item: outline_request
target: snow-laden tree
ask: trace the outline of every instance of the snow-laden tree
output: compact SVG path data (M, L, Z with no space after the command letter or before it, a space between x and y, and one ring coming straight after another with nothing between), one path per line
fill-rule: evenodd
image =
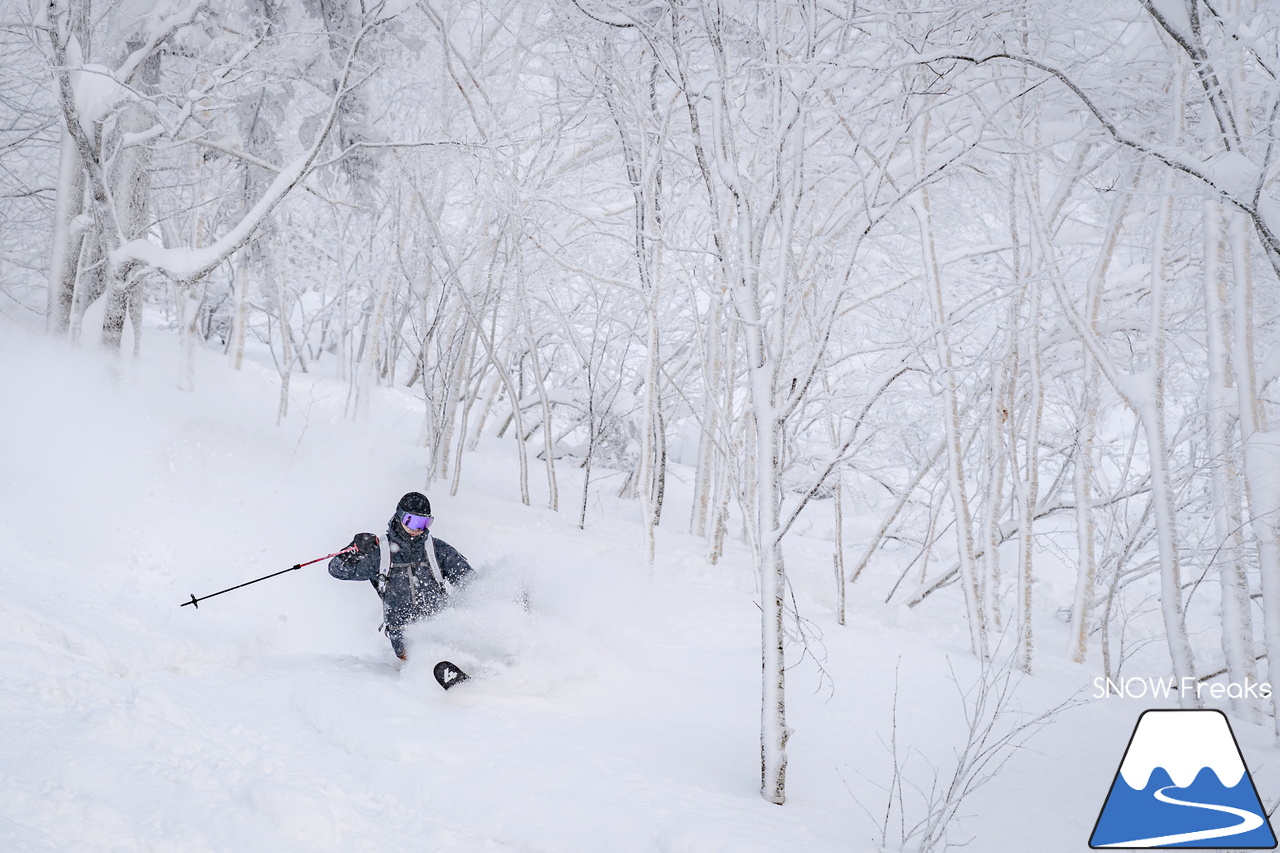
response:
M136 335L141 281L152 271L189 287L201 281L254 238L274 210L316 167L348 95L362 82L361 48L370 34L387 23L397 11L381 3L366 11L352 30L332 93L310 104L318 121L298 128L307 139L286 164L264 163L241 149L234 121L225 121L228 105L268 82L269 67L259 62L269 41L280 36L247 9L211 9L196 0L140 9L122 2L90 14L88 0L52 0L43 11L51 69L64 132L51 267L50 324L57 331L71 325L76 307L106 296L102 341L111 348L120 346L127 315L132 312ZM273 176L249 207L225 222L217 235L181 227L178 218L187 209L203 210L210 187L197 187L191 198L172 193L158 199L155 171L176 162L201 162L201 149L219 151L267 169Z

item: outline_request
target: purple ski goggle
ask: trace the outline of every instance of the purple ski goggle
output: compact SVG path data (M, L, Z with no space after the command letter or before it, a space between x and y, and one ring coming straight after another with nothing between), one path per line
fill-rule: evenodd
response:
M421 516L408 513L404 513L401 517L401 522L406 529L413 530L426 530L431 524L434 517L428 516Z

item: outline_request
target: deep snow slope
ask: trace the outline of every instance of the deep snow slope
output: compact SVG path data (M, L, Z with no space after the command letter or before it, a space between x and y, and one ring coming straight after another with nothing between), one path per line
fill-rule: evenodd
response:
M962 689L979 677L955 611L943 603L908 613L852 597L850 625L838 627L830 610L830 557L823 542L798 538L788 557L814 657L791 650L789 803L777 808L758 796L759 617L748 553L738 546L720 566L708 567L673 503L653 573L642 564L635 505L614 500L605 481L583 532L576 527L574 471L561 470L565 512L548 511L537 471L534 507L520 505L510 446L489 439L466 458L461 493L425 481L425 453L414 446L423 404L406 391L378 390L366 417L345 418L346 385L331 379L295 376L291 418L275 427L276 375L256 364L234 373L214 354L201 354L195 394L177 392L174 341L151 333L142 362L112 362L93 350L54 343L0 319L0 851L33 851L866 851L880 849L881 834L867 814L883 812L897 679L897 745L907 760L908 804L920 818L911 784L928 786L933 767L945 777L964 736ZM995 779L964 803L958 839L975 838L968 850L1082 851L1143 701L1085 699L1014 756ZM482 576L451 610L416 630L411 662L401 668L380 634L377 596L367 584L334 581L320 564L186 608L180 602L338 550L359 530L380 531L401 492L424 487L434 502L437 533L473 560ZM1015 706L1035 713L1087 688L1093 673L1049 660L1019 688ZM1264 800L1280 792L1266 733L1236 725ZM478 674L474 683L445 694L429 673L442 656Z

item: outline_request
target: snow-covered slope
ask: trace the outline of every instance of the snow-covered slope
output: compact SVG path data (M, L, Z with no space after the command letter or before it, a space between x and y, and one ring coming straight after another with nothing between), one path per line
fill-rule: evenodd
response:
M490 442L466 457L462 492L431 485L437 533L471 558L484 575L456 607L415 631L413 659L401 669L378 632L379 604L368 584L333 581L320 564L186 608L181 602L339 549L359 530L380 530L401 492L423 487L426 459L414 445L422 404L402 391L380 390L365 421L344 418L345 386L329 378L294 377L294 415L277 428L275 373L250 364L236 374L210 353L200 362L195 395L177 392L171 340L154 333L142 362L111 365L89 348L68 349L0 321L0 733L0 851L867 851L893 843L898 817L883 827L894 720L912 821L923 815L912 785L944 785L966 728L954 679L966 689L979 676L959 621L945 603L908 613L854 595L849 626L838 627L831 612L827 543L797 537L788 555L810 654L791 648L789 804L773 807L758 796L759 615L748 553L737 548L716 568L704 564L701 542L686 536L674 496L653 577L641 560L635 507L601 493L582 532L574 514L520 505L508 447ZM970 850L1082 850L1140 705L1107 699L1065 714L960 810ZM1089 670L1051 662L1020 688L1018 704L1031 712L1054 705L1088 682ZM478 674L475 683L445 694L431 679L431 665L445 655Z

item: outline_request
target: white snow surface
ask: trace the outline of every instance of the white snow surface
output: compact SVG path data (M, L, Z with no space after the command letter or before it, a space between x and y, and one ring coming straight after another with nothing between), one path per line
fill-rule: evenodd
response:
M978 677L956 595L938 593L914 610L884 604L872 570L850 590L849 625L834 621L829 532L820 516L804 517L787 544L788 571L811 641L789 647L787 805L770 805L759 796L760 620L749 552L737 541L717 567L706 564L702 540L687 535L687 469L675 469L653 574L643 562L638 508L613 497L619 480L603 475L583 532L576 527L580 471L561 466L562 512L547 510L544 483L533 468L534 506L521 506L511 442L489 438L465 457L461 491L425 481L427 453L416 445L423 402L407 389L377 389L362 421L344 415L348 385L325 375L294 375L291 417L275 427L276 371L252 362L236 373L217 352L200 353L195 394L177 391L177 341L148 327L140 362L54 342L0 314L0 793L0 851L584 851L729 852L894 850L895 815L882 832L895 717L910 823L923 817L914 785L928 789L936 771L943 787L966 730L958 690ZM1082 851L1144 700L1090 700L1063 714L959 809L966 851ZM427 490L437 519L432 531L468 556L482 576L451 609L413 631L410 662L401 667L377 629L381 607L369 584L334 580L320 563L189 607L180 603L340 549L359 531L381 532L400 493ZM1063 627L1047 609L1040 624L1036 676L1023 680L1014 705L1028 715L1086 693L1098 667L1068 665L1050 651L1067 644ZM1264 802L1280 788L1266 731L1235 724ZM477 677L447 694L432 680L433 663L447 656ZM877 520L850 521L851 538Z
M1225 787L1234 787L1247 772L1232 737L1227 719L1215 710L1199 711L1150 711L1141 718L1119 771L1128 785L1136 790L1145 789L1151 774L1158 767L1164 767L1177 787L1183 788L1192 784L1197 774L1204 768L1210 768Z

